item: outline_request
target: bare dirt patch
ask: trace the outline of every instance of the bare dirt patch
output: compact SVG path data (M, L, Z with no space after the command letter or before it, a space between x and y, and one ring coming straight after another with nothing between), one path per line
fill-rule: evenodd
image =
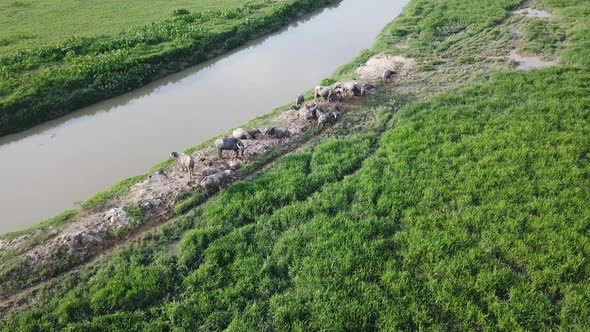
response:
M552 17L552 14L546 11L533 9L528 7L526 7L519 10L512 12L513 15L522 15L531 18L543 18L543 19Z
M394 82L404 80L416 68L416 64L415 60L401 56L394 56L383 53L380 53L370 58L364 66L360 67L356 70L363 80L371 83L375 83L381 80L383 73L387 70L392 70L396 72L392 80Z

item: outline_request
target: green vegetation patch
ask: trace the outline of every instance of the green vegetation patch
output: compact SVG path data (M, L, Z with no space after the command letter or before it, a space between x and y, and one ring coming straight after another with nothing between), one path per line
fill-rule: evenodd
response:
M197 1L177 0L151 0L147 1L131 0L123 2L115 0L105 0L97 2L82 2L75 0L58 0L49 2L41 0L7 0L0 2L0 10L3 14L0 18L0 40L12 40L10 44L0 45L0 54L5 54L19 50L55 44L73 36L89 37L103 35L112 35L157 21L165 19L171 14L183 9L193 12L234 9L243 4L245 0L201 0Z
M550 8L555 10L555 14L559 20L561 26L567 28L567 47L563 54L562 59L574 65L578 65L586 67L590 67L590 52L587 51L590 49L590 3L583 1L553 0L542 0Z
M400 17L392 22L378 38L374 48L381 50L390 50L391 46L410 36L411 47L407 51L408 56L419 59L426 57L432 52L444 50L453 44L454 40L447 40L454 35L464 33L476 34L503 21L507 16L507 11L513 9L519 5L521 1L517 0L482 1L472 1L450 0L441 1L423 0L413 0L406 7Z

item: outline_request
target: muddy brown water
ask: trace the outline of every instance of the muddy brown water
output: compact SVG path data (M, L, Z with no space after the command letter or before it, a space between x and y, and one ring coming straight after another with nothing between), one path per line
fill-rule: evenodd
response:
M174 151L182 150L247 122L254 117L269 113L273 108L291 101L300 93L311 88L341 65L351 60L362 50L369 47L385 25L398 15L408 0L346 0L305 17L276 33L253 41L241 48L215 59L170 76L124 95L90 106L21 133L0 138L0 233L22 229L54 215L123 179L142 173Z

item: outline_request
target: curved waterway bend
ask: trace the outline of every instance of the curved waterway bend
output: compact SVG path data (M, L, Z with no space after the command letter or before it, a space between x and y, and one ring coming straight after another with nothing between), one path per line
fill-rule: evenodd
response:
M293 99L300 93L311 88L341 65L349 61L370 45L385 25L398 15L408 0L346 0L304 18L276 33L253 41L239 49L207 62L170 76L124 95L91 106L18 134L0 138L0 233L22 229L74 206L76 201L81 201L121 180L144 172L158 162L168 157L169 153L195 145L230 128L242 125L254 117L269 113L272 109Z

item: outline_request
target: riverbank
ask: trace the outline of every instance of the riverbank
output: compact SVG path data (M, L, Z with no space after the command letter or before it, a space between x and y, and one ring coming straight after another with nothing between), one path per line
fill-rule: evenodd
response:
M416 61L416 70L390 85L379 85L376 94L351 108L337 125L269 167L224 190L219 195L108 255L23 299L30 306L22 313L9 314L3 329L29 328L112 329L123 326L128 330L205 329L413 330L420 329L459 330L504 329L508 330L583 329L588 326L586 279L590 270L586 252L587 232L590 136L587 49L582 48L590 22L583 14L588 5L555 0L531 2L443 1L413 0L399 17L383 31L375 46L341 69L326 83L375 72L369 68L402 56ZM571 39L560 40L560 32L534 45L558 58L554 67L521 72L508 55L540 40L530 37L540 27L564 32ZM518 6L547 11L553 15L549 20L517 14Z
M113 36L77 38L71 38L59 45L24 51L0 57L0 136L17 132L68 113L79 108L129 91L157 79L212 58L239 46L256 37L278 30L299 16L338 1L334 0L312 1L307 0L252 2L234 9L193 13L181 11L171 18Z

